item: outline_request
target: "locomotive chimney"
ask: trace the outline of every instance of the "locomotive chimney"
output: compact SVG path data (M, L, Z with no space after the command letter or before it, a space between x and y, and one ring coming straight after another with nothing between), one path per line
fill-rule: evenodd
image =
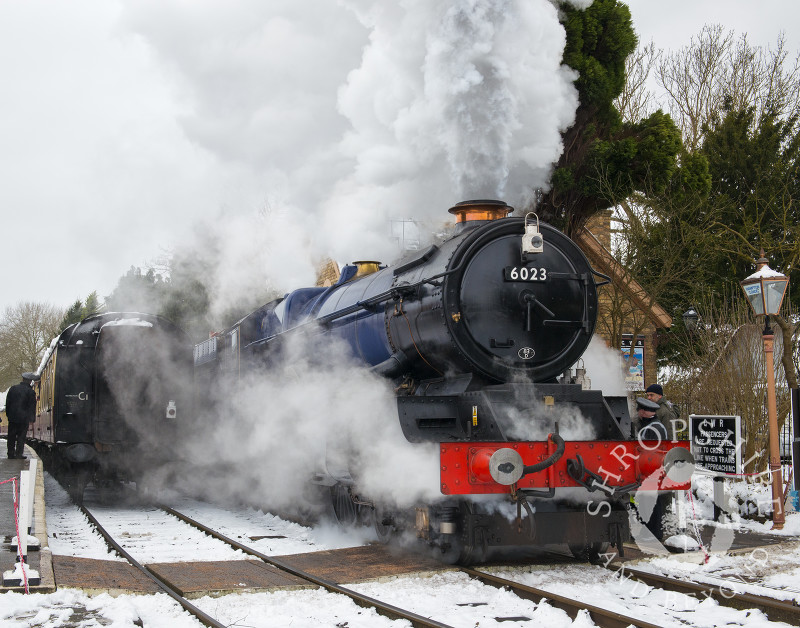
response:
M467 223L479 221L490 221L500 219L505 217L515 209L500 200L472 200L461 202L450 208L448 211L456 216L456 220L457 228L463 229Z
M353 264L357 266L358 269L354 277L358 278L376 272L380 269L380 262L374 261L361 260L359 261L354 261Z

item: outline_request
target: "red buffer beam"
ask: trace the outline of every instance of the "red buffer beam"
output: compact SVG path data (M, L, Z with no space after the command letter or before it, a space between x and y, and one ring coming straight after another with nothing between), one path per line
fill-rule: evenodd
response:
M689 490L694 464L688 441L573 441L564 443L564 453L558 457L557 445L551 434L547 441L527 442L452 442L440 443L440 470L441 492L446 495L508 493L515 484L517 489L542 489L592 486L608 492L633 489L667 491ZM551 457L556 459L548 466L538 471L533 469Z

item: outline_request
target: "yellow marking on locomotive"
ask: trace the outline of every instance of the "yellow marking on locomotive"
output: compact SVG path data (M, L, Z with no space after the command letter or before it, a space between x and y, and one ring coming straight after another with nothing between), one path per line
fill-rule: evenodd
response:
M477 428L478 422L478 406L473 406L472 411L472 425Z

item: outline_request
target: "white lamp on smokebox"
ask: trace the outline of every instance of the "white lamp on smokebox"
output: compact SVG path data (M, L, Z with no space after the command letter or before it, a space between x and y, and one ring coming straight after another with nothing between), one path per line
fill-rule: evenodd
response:
M524 234L522 238L522 257L524 262L528 262L528 255L542 253L544 241L540 231L538 215L530 211L525 217L524 226ZM535 224L532 220L535 219Z
M772 477L773 521L773 529L782 529L785 522L782 479L779 446L779 435L777 425L777 418L773 348L774 342L773 330L770 326L770 315L778 315L789 281L788 277L768 267L768 261L762 248L756 272L740 282L747 298L756 316L765 315L765 327L762 333L766 363L768 390L767 398L769 429L770 461L769 466Z

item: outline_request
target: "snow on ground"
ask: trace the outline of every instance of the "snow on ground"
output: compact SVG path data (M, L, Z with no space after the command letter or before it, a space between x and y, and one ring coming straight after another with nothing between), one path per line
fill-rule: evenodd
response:
M594 625L585 613L572 622L563 612L548 605L521 600L506 591L484 586L456 572L445 572L426 577L406 576L350 586L358 591L453 626L519 628L532 625L585 628ZM660 626L783 626L768 622L762 613L730 610L711 600L700 601L690 597L659 591L596 566L562 564L550 567L539 566L500 570L497 575L603 606L613 605L621 612L638 615ZM7 592L0 597L0 627L61 627L94 628L105 624L117 627L150 626L201 626L166 595L88 596L81 591L61 589L55 593L27 595ZM408 622L387 619L360 607L343 596L315 590L233 594L193 600L196 605L225 624L246 628L282 626L348 628L409 626ZM262 552L275 555L332 549L363 544L370 536L347 535L331 528L308 528L250 508L232 509L183 498L170 502L174 508ZM701 576L763 577L766 585L783 587L784 595L800 599L800 594L790 590L800 588L800 545L796 538L800 530L800 513L787 513L786 543L766 554L731 556L711 553L708 563L703 564L701 553L693 562L685 562L686 555L650 559L636 564L637 568L695 578ZM49 541L53 553L102 559L116 559L55 481L45 475ZM131 545L147 540L158 549L146 551L160 561L190 554L192 559L218 560L234 552L206 536L196 538L192 550L174 550L182 545L189 528L167 529L159 517L155 530L127 530ZM102 507L102 514L122 531L125 508ZM767 533L772 524L737 521L736 526ZM708 516L709 505L701 494L695 505L698 516ZM152 531L158 532L165 542L156 544ZM763 586L752 592L767 593Z
M375 539L371 529L346 533L331 524L310 528L252 508L244 507L236 510L187 498L174 498L169 503L174 509L260 552L271 555L284 555L358 546ZM192 528L170 515L151 509L147 514L131 517L131 506L108 506L93 502L93 492L87 488L85 503L115 538L141 562L179 562L187 560L227 560L250 557ZM88 519L71 501L67 493L51 475L45 473L48 539L53 554L108 560L124 560L108 549L101 535L89 525Z
M131 512L126 508L92 506L91 511L111 536L140 563L163 563L193 561L246 560L251 557L240 550L234 549L222 541L210 537L203 532L158 509L149 508L142 512Z
M523 628L533 625L545 625L552 628L587 628L594 625L585 613L573 621L562 611L543 603L538 604L519 599L508 592L475 583L464 576L450 572L429 577L403 577L380 583L361 584L353 587L361 592L458 628L490 627ZM0 627L32 626L91 628L101 625L132 628L139 617L143 626L196 627L202 625L189 616L165 595L124 595L114 598L104 595L91 598L76 590L62 590L52 595L6 593L0 606ZM191 602L225 625L253 628L297 627L302 628L406 628L411 624L404 620L393 620L380 616L372 609L361 608L344 596L313 589L264 593L243 593L218 597L203 597Z
M114 598L106 594L90 597L80 591L72 589L60 589L52 594L26 594L9 592L0 596L0 627L26 627L57 628L61 627L92 628L99 626L111 626L117 628L141 626L179 628L197 628L202 625L165 594L145 595L124 595Z
M48 537L48 543L52 553L58 555L104 560L124 560L114 552L110 550L102 537L97 531L90 527L88 519L72 502L68 494L50 474L45 472L44 477L46 501L46 517Z
M304 526L252 508L243 508L233 511L228 508L189 499L180 499L170 503L174 509L253 549L268 555L277 556L360 546L375 540L376 536L370 527L361 530L345 531L332 524L322 524L313 528Z
M301 627L392 628L404 628L410 626L409 622L402 620L391 620L378 614L374 609L359 607L346 596L330 593L320 590L304 590L300 591L280 591L264 594L245 593L214 598L206 597L193 601L197 606L224 624L232 626L243 626L256 628L289 627Z
M526 621L508 621L509 617L528 617L554 627L593 625L587 616L573 622L561 611L549 606L521 600L505 591L482 585L456 573L444 573L429 577L408 576L352 586L361 592L454 626L502 626L509 628L531 625ZM94 627L99 625L134 626L139 622L146 626L200 626L166 595L88 596L81 591L62 589L53 594L4 594L0 606L0 626ZM204 597L192 602L225 624L247 627L301 626L362 627L406 627L409 622L384 618L371 609L361 608L344 596L317 590L300 590ZM182 498L171 503L174 508L260 551L275 555L325 550L360 545L370 539L371 533L345 533L330 526L308 528L250 508L235 510ZM129 508L90 505L104 525L116 528L114 534L121 535L134 552L139 543L150 542L149 559L167 560L189 555L209 560L223 559L231 549L221 550L213 538L195 539L191 550L175 550L184 545L184 536L192 530L186 526L178 544L175 531L149 511L144 516L151 522L145 530L142 522L129 519ZM46 474L48 533L53 553L102 559L116 558L106 550L104 542L54 479ZM164 538L164 544L155 540L155 533Z
M705 555L697 555L695 559L679 560L674 556L646 559L635 566L640 570L715 584L726 590L742 593L751 593L800 602L800 512L786 512L786 521L782 530L774 530L772 522L743 518L743 511L752 515L761 512L771 513L771 486L743 481L726 483L724 507L729 511L727 524L712 521L714 507L712 478L699 476L693 479L694 499L689 512L690 520L686 532L692 536L694 525L716 527L712 541L704 549ZM735 531L773 535L780 540L780 544L729 553Z
M786 528L800 526L800 513L787 513L787 525L779 536L786 537L779 545L765 546L729 553L722 551L715 551L713 542L706 557L698 552L694 559L678 560L674 557L645 559L636 564L635 568L645 571L712 584L726 591L763 595L785 600L792 600L800 606L800 540L785 533ZM716 535L725 538L732 530L734 524L719 524ZM767 529L760 532L772 533Z
M515 569L491 570L494 574L530 586L577 599L581 601L644 620L664 628L692 626L705 627L730 626L767 627L787 626L788 624L771 622L759 611L741 611L722 606L712 599L701 600L694 597L651 587L599 566L583 565L555 565L549 568L537 566L535 570Z
M10 593L2 594L0 608L0 627L59 627L94 628L108 625L118 628L139 626L161 628L197 628L203 625L165 594L147 595L123 595L114 598L106 594L92 597L73 589L62 589L51 595ZM217 597L206 597L191 601L202 610L224 624L244 628L304 627L359 628L404 628L411 625L406 621L393 621L379 615L372 609L361 608L343 595L335 595L319 590L303 590L253 594L247 593Z
M465 628L502 626L506 628L521 628L538 625L558 628L570 626L582 628L594 625L585 613L573 621L561 610L544 603L539 604L521 599L509 592L481 584L460 573L446 572L427 577L409 576L394 578L387 581L363 583L348 586L361 593L452 626ZM316 591L307 590L299 592L281 592L270 594L245 594L195 600L198 606L226 623L242 622L236 625L260 627L287 626L346 626L350 628L360 626L409 626L407 621L391 621L376 614L371 610L360 609L341 596L333 596Z
M656 558L636 564L636 568L645 571L717 585L723 590L738 593L749 593L768 596L784 600L793 600L800 605L800 543L794 543L792 547L758 549L735 555L711 554L707 563L680 562L666 558Z
M724 483L724 501L719 506L728 512L728 516L731 522L736 525L737 529L795 537L800 536L800 518L787 516L786 524L782 530L773 530L771 521L772 511L772 488L767 475L760 475L755 479L727 479ZM712 520L714 509L714 482L712 476L696 474L692 481L694 499L692 504L691 513L700 523ZM767 519L759 522L758 518Z
M536 625L547 626L590 626L594 625L587 615L578 618L574 624L565 612L546 603L536 603L522 599L507 590L484 585L460 572L445 572L426 577L409 577L395 578L388 582L370 582L349 586L356 591L450 625L467 627L500 625L511 627ZM526 618L513 622L512 617Z
M192 560L246 560L249 556L191 527L174 517L154 508L133 508L124 505L112 506L91 503L92 491L87 491L85 503L113 538L140 563L167 562L178 562ZM119 559L115 553L103 554L104 541L77 507L69 501L64 501L63 489L46 473L48 538L53 553L84 557ZM51 503L51 495L57 498Z

